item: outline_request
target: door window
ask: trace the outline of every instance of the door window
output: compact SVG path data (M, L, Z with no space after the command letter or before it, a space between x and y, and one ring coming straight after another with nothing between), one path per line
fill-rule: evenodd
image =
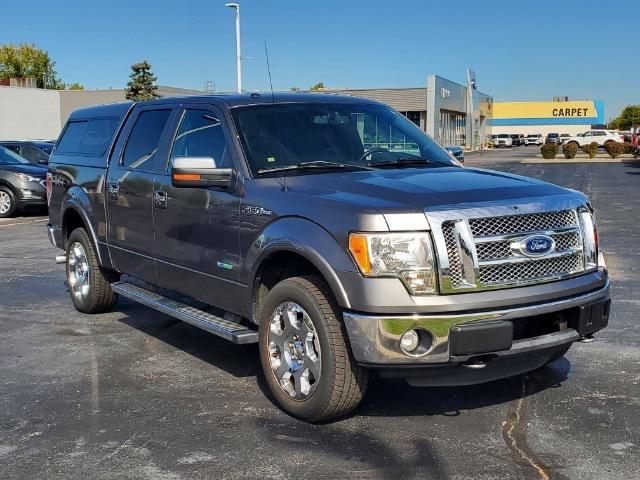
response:
M28 160L33 164L37 164L41 161L48 162L48 156L42 151L37 148L30 145L23 145L21 148L21 155Z
M174 142L171 158L188 157L209 157L213 159L217 168L229 168L231 164L229 153L226 147L226 140L221 122L213 112L205 110L186 110L184 114Z
M138 117L130 133L122 158L122 166L129 169L137 169L145 171L154 171L154 167L157 163L157 151L161 136L171 113L171 109L162 109L160 110L151 110L143 111Z

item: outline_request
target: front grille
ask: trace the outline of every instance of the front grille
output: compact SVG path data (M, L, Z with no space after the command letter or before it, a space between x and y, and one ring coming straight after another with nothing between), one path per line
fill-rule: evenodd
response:
M469 223L473 237L497 235L511 233L522 233L545 230L549 230L576 225L577 219L574 210L565 210L561 211L532 214L482 218L469 220Z
M511 215L451 221L443 221L442 228L450 270L443 272L444 277L449 276L451 292L502 288L542 282L567 277L581 272L585 269L581 235L575 210L568 209L558 211L528 214ZM533 234L543 232L555 241L555 249L551 255L537 258L528 256L517 248L512 249L511 245ZM455 231L463 233L465 229L473 240L475 251L475 283L466 272L463 282L462 265L470 261L470 253L459 247ZM446 278L443 284L447 285Z
M460 260L456 243L454 236L454 222L447 222L442 225L442 229L446 246L448 253L450 267L451 287L456 289L462 285L462 273Z
M534 260L523 262L481 267L480 272L480 282L484 285L490 286L500 284L526 283L534 280L551 278L578 272L584 268L582 252L566 256L540 260Z
M497 241L493 242L481 243L477 244L477 251L478 259L483 260L491 260L509 257L513 255L510 245L511 245L511 241ZM553 234L550 236L554 239L556 247L556 251L566 250L572 248L580 248L580 235L576 232L568 232L566 233Z

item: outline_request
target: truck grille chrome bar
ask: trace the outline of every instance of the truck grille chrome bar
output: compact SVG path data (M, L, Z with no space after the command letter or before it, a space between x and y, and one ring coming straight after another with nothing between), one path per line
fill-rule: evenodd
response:
M586 271L582 231L577 210L573 208L566 208L557 211L476 217L474 211L466 215L454 212L462 218L445 219L433 226L434 235L441 233L443 242L436 241L436 246L443 247L443 252L439 252L441 293L459 293L520 286L551 281L569 277ZM543 235L552 239L554 247L548 254L538 256L526 254L519 246L523 240L534 235Z

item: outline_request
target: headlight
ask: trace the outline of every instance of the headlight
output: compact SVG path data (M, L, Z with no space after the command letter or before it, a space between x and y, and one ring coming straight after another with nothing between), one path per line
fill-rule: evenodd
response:
M436 293L436 280L433 250L429 234L425 232L417 233L385 233L379 234L351 233L349 239L349 249L362 274L369 277L380 276L393 276L402 280L411 293L420 295Z
M18 173L16 174L21 180L31 182L38 182L42 180L42 179L29 175L22 173Z

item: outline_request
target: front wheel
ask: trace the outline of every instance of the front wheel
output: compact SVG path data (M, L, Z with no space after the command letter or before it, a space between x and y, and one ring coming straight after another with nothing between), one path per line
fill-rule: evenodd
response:
M13 216L17 209L17 204L15 196L10 188L4 186L0 186L0 218L7 218Z
M359 404L365 392L368 380L368 371L356 363L347 344L345 328L340 319L340 311L324 281L318 276L306 276L286 279L276 285L268 294L261 309L259 343L260 357L266 381L279 406L291 415L310 422L318 422L347 415Z

